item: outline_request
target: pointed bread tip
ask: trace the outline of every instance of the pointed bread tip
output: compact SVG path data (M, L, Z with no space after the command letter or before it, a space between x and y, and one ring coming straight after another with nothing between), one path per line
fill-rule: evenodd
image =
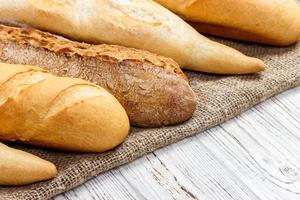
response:
M257 58L251 57L244 54L237 50L219 43L212 41L207 41L205 47L207 48L201 48L201 45L195 45L195 48L193 50L193 56L185 66L184 68L190 70L210 73L227 75L242 74L248 74L260 72L265 69L265 65L263 61Z
M261 60L256 58L251 58L256 60L256 64L254 68L255 70L255 72L261 72L265 70L266 68L266 67L265 63Z
M266 66L263 61L257 58L251 57L247 57L248 62L247 60L243 65L241 62L241 66L237 66L232 69L229 74L241 74L239 75L248 74L253 74L261 72L265 70L266 68Z
M45 175L44 180L49 180L53 178L57 175L58 172L56 166L52 163L48 161L45 162L47 162L47 166L45 165ZM47 170L46 168L47 167Z
M54 178L57 174L57 170L54 164L50 162L29 153L9 147L1 143L0 144L0 171L3 173L0 173L0 185L17 186L29 184L47 180Z

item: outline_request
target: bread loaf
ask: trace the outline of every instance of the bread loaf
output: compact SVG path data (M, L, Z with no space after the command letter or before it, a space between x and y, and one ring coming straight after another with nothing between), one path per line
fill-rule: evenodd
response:
M55 177L57 173L56 167L51 163L38 157L28 153L8 147L2 143L0 143L0 185L12 186L16 186L28 184L50 179Z
M261 60L245 56L238 51L210 40L201 35L190 26L177 16L172 13L158 4L150 0L132 0L128 1L112 0L45 0L0 0L0 20L12 23L24 24L44 30L60 34L73 39L94 43L104 43L115 44L147 50L154 53L172 58L184 68L191 70L222 74L245 74L258 72L264 70L264 65Z
M27 64L41 66L50 71L59 75L81 78L95 83L110 91L120 102L124 107L127 112L132 125L147 127L156 127L180 123L190 118L195 110L196 102L194 94L188 83L187 78L173 60L143 51L118 46L108 45L91 45L70 41L51 34L33 29L23 28L16 28L0 25L0 61L3 62L17 64Z
M0 140L5 141L18 141L31 144L58 149L85 152L102 152L113 148L123 142L127 135L129 130L129 122L125 111L118 101L109 93L104 89L89 82L80 79L56 77L37 67L20 65L5 64L1 63L0 66Z
M225 0L195 0L191 1L173 0L155 0L155 1L168 8L190 22L200 32L230 38L263 43L267 44L283 46L291 44L297 41L300 37L300 0Z

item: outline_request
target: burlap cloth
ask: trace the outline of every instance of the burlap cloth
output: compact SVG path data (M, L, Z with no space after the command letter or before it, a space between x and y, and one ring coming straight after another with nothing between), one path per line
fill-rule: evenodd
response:
M194 135L223 122L239 114L254 105L267 99L272 96L290 88L300 85L300 43L286 48L279 48L252 44L240 43L219 39L217 40L240 50L248 55L260 58L267 64L268 68L264 73L255 75L239 76L217 76L213 75L189 72L188 74L191 80L191 85L197 97L198 107L192 119L181 125L156 129L132 129L130 136L124 143L115 150L102 154L79 154L48 150L44 150L27 146L16 145L16 147L33 153L52 162L57 166L59 173L57 177L51 181L34 184L22 187L0 187L0 199L3 200L11 199L15 200L34 199L47 199L83 183L94 176L100 173L129 162L143 155L156 149L181 140L186 137Z

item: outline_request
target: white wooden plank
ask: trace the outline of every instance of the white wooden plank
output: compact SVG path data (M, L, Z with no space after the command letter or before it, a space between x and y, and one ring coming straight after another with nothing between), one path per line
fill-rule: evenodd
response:
M73 190L55 198L56 200L75 199L176 199L226 200L231 199L238 200L242 199L283 200L300 200L300 88L296 88L253 108L237 118L204 133L157 151L129 164L100 175L87 183Z
M191 186L185 186L188 190L200 199L218 200L223 199L237 199L252 200L259 199L255 194L244 185L236 175L214 156L208 148L206 148L202 142L195 141L195 137L180 143L180 146L174 144L166 149L170 153L165 153L165 150L160 150L156 152L157 155L168 168L173 175L178 177L179 182L183 185L187 185L184 183L191 183Z
M262 105L257 106L241 116L212 130L208 131L208 134L195 137L205 144L212 152L239 176L245 184L255 192L257 191L263 194L260 199L292 199L300 199L300 173L299 169L300 163L299 159L300 157L300 139L299 141L300 132L298 119L300 119L299 106L288 107L284 102L278 102L283 96L272 99ZM285 94L286 101L292 101L294 103L300 98L299 87L292 92ZM293 114L289 113L286 109L293 110Z

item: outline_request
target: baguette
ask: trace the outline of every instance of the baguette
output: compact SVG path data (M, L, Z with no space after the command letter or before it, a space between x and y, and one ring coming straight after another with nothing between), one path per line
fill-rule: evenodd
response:
M104 89L89 82L78 79L57 77L37 67L26 65L14 65L1 63L0 66L0 140L5 141L18 141L45 147L66 150L84 152L102 152L113 148L123 142L127 135L129 130L129 122L125 111L118 101L109 93Z
M93 82L103 87L111 92L120 102L124 107L127 112L132 125L147 127L156 127L180 123L190 118L195 110L196 104L195 96L188 83L187 78L176 63L170 59L152 54L141 50L129 49L124 47L109 45L91 45L70 41L51 34L33 29L23 28L16 28L0 25L0 61L15 64L27 64L41 66L50 71L59 75L80 78Z
M200 32L229 38L256 42L274 45L285 46L296 42L300 37L300 4L298 0L253 0L249 1L245 0L196 0L192 1L172 0L154 0L157 2L183 17L185 19Z
M181 66L186 69L197 71L221 74L245 74L258 72L264 70L265 66L261 60L254 58L248 57L238 51L210 40L201 35L195 30L180 18L158 4L150 0L133 0L129 1L111 0L44 0L0 0L0 20L6 22L23 24L62 35L72 39L93 43L105 43L114 44L148 50L154 53L172 58Z
M51 179L55 177L57 173L56 167L51 163L38 157L28 153L8 147L2 143L0 143L0 185L11 186L16 186L28 184Z

